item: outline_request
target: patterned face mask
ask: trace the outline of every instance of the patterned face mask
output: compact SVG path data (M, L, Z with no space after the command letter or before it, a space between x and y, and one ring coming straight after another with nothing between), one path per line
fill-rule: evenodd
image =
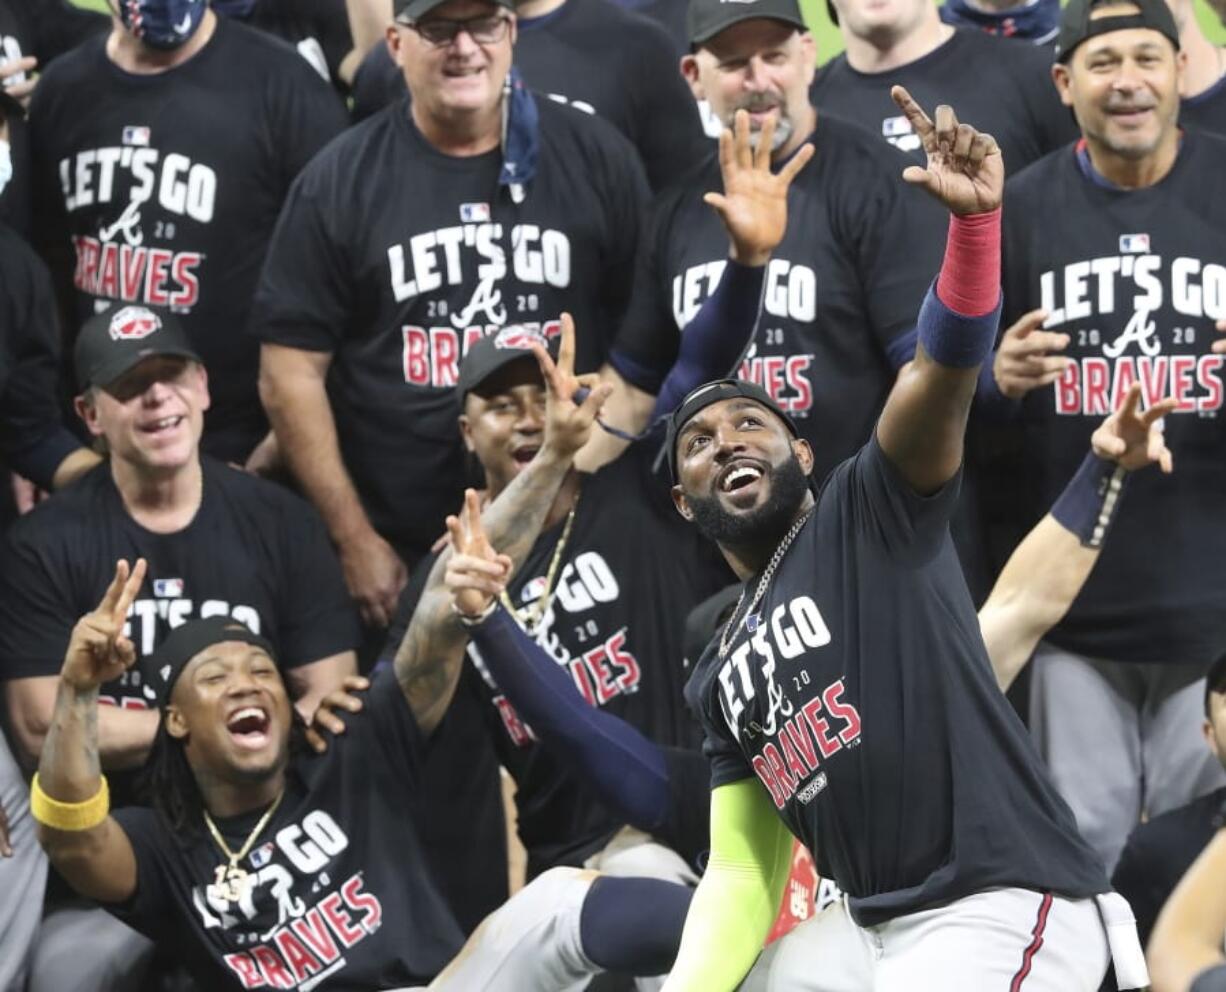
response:
M183 45L195 33L207 8L206 0L118 0L118 10L120 18L127 29L136 37L149 46L164 50L173 50Z

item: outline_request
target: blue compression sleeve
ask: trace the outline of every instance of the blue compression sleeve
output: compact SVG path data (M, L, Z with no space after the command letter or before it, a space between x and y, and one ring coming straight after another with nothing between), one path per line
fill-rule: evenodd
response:
M650 421L671 413L686 395L699 385L735 374L737 364L753 339L760 310L767 266L748 267L729 259L717 287L682 333L678 357L660 389Z
M650 878L601 876L594 881L583 904L580 920L580 932L583 951L591 961L607 971L636 976L649 976L667 973L675 960L680 944L686 917L694 891L687 886Z
M1116 513L1129 473L1115 463L1098 457L1090 451L1050 511L1053 518L1080 539L1082 546L1089 548L1100 548Z
M667 816L670 790L663 750L626 722L587 703L576 689L567 670L547 655L500 605L485 622L471 629L471 637L494 680L549 753L591 786L607 807L631 825L648 832L657 828Z

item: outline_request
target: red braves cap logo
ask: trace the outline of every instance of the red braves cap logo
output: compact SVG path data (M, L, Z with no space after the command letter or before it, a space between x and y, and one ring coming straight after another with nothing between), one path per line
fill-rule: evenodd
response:
M146 308L137 306L127 306L114 313L109 325L109 336L114 340L135 340L144 338L162 328L162 322L156 314Z
M503 349L530 350L532 342L538 343L543 347L549 347L546 339L540 332L518 325L511 325L500 330L497 334L494 343L496 348Z

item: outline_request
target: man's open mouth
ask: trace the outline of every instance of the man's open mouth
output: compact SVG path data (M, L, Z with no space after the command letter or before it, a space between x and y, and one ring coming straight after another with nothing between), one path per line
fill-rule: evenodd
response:
M226 729L234 740L242 747L254 750L262 748L268 743L270 719L266 711L262 707L249 706L235 711L226 722Z

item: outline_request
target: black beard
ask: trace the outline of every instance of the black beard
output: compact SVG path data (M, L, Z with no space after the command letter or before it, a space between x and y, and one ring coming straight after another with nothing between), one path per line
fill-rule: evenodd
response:
M731 514L721 506L718 495L704 496L688 495L687 499L693 515L693 522L702 535L722 546L736 548L754 545L777 544L790 528L809 489L809 481L793 453L786 461L769 469L770 494L766 502L751 512L742 514Z

